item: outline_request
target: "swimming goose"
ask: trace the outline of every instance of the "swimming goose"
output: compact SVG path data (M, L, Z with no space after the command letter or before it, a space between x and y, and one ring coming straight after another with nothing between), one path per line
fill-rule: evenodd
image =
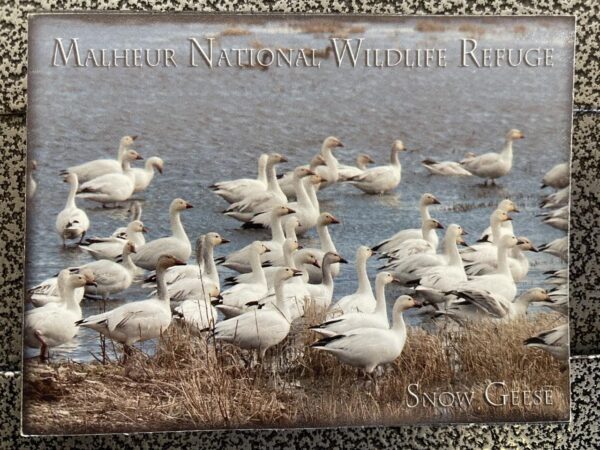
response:
M338 182L339 176L338 161L333 155L332 151L337 148L344 147L343 143L337 137L331 136L325 139L321 147L320 154L325 164L315 167L314 172L324 180L320 185L320 190Z
M423 238L422 228L415 228L402 230L391 237L379 243L372 247L373 250L382 253L392 251L397 245L406 240ZM429 211L429 207L432 205L437 205L441 204L437 198L432 194L428 193L424 193L420 199L419 208L422 226L425 221L432 218ZM438 248L439 239L435 231L430 237L435 248Z
M563 231L567 231L569 224L569 204L549 212L547 212L537 215L544 217L542 221L543 223Z
M523 139L525 135L520 131L512 128L506 135L506 139L504 147L500 153L489 152L473 158L469 158L461 160L461 165L474 175L479 177L485 179L484 185L487 185L488 178L491 184L495 184L495 179L499 178L508 174L512 168L513 152L512 144L514 140Z
M398 157L398 153L407 150L401 140L395 140L392 147L389 165L371 168L366 170L360 175L350 178L348 182L362 191L368 194L381 194L393 190L399 185L401 178L401 165Z
M267 154L261 154L258 160L258 173L256 179L251 179L245 178L228 181L217 182L210 186L210 189L229 203L235 203L247 197L249 192L257 193L266 191L268 186L267 179L267 166L269 155Z
M570 181L569 167L569 163L561 163L556 165L551 169L547 172L543 178L542 189L546 187L552 187L556 189L561 189L565 188L569 185Z
M261 259L262 263L269 263L276 265L283 261L283 244L285 237L282 226L282 218L287 215L294 213L296 211L286 206L281 205L273 207L272 211L270 228L273 238L269 241L262 241L271 252L263 255ZM251 245L246 246L224 257L217 258L216 263L240 273L246 273L251 271L249 260Z
M287 267L279 268L275 281L276 308L269 308L253 309L238 316L217 323L214 330L215 339L227 342L238 346L243 349L249 349L257 351L261 360L263 360L268 349L278 344L286 338L290 330L289 306L285 299L283 290L284 284L293 277L300 277L303 272Z
M199 336L203 330L209 329L213 329L217 321L218 317L217 309L211 304L211 298L220 298L219 288L213 284L206 291L206 299L203 293L194 298L189 298L181 302L174 310L176 319L189 327L192 334Z
M146 270L155 270L159 257L164 254L169 254L176 258L184 261L188 260L191 254L191 244L181 222L180 212L194 207L181 198L176 198L171 202L169 210L171 230L172 236L157 239L147 243L139 248L133 258L134 264Z
M523 252L526 251L538 252L538 250L528 238L524 237L518 237L520 243L512 249L509 255L508 260L509 265L512 276L515 282L523 281L527 275L529 268L529 261L527 257ZM480 275L492 273L497 269L497 262L495 258L485 260L480 260L476 262L467 264L465 266L466 275Z
M338 176L339 181L347 181L349 178L357 176L362 175L367 168L368 168L368 164L374 163L374 160L367 154L362 153L357 156L356 161L356 166L338 164Z
M565 262L569 261L568 260L568 237L564 237L553 240L549 243L541 245L539 248L540 251L547 253L560 258Z
M105 174L86 182L81 185L78 191L77 197L99 202L104 206L109 203L115 203L128 200L134 192L135 184L135 178L130 166L131 161L144 159L136 151L131 149L125 151L122 164L122 172Z
M513 212L518 213L520 212L515 203L509 199L503 199L498 205L497 209L504 211L507 213ZM500 227L500 235L509 234L511 235L514 234L512 220L501 222ZM494 237L492 233L492 228L490 224L483 232L480 236L479 242L494 242Z
M79 243L81 243L90 225L90 221L85 211L76 206L76 193L78 189L78 179L76 174L72 173L67 175L64 181L70 184L70 189L66 204L63 210L57 215L55 226L57 232L61 238L64 246L66 240L70 240L79 238Z
M35 194L37 187L37 183L33 177L33 173L37 168L37 162L34 160L30 160L28 164L27 178L26 187L26 198L31 200Z
M410 256L422 253L435 254L437 248L435 244L438 240L436 232L437 229L444 229L444 227L441 223L434 219L428 219L424 221L421 229L422 237L404 240L398 244L390 251L383 253L383 255L389 259L394 260L402 259Z
M439 162L429 158L422 161L422 165L433 175L450 176L472 176L472 173L465 169L460 163L453 161L445 161ZM476 156L474 153L469 152L465 155L465 159L472 158Z
M497 252L497 242L504 236L512 236L512 233L506 234L502 229L502 223L508 221L513 221L504 210L497 209L490 215L491 237L488 241L477 243L462 250L461 255L466 264L475 262L495 260Z
M134 192L139 192L143 191L148 187L152 180L156 169L162 176L164 168L164 163L162 159L158 157L150 157L146 162L144 168L132 168L131 170L134 175Z
M319 215L317 223L317 232L320 243L320 248L304 248L298 251L300 254L305 253L312 253L321 261L326 253L329 252L337 253L337 251L328 229L328 225L341 223L337 218L330 213L324 212ZM310 266L308 269L309 278L309 282L315 284L322 282L322 271ZM331 266L331 273L333 277L337 277L340 271L340 267L338 263Z
M356 269L358 281L358 285L357 289L354 293L341 298L329 308L328 317L333 317L341 313L346 314L354 312L370 313L374 311L376 306L376 300L373 294L367 271L367 261L373 255L373 251L369 247L363 246L359 246L356 253Z
M129 241L138 248L145 244L144 232L145 234L148 230L140 220L134 220L128 224L124 238L117 237L99 238L95 238L87 239L85 243L79 245L79 248L84 251L97 260L104 259L115 260L122 255L124 244Z
M71 341L77 332L76 321L81 319L82 314L79 302L75 297L75 290L94 284L94 279L92 275L87 273L71 273L67 268L59 273L57 282L60 293L59 300L41 307L32 309L24 313L25 321L23 336L25 345L32 348L40 348L40 359L44 360L48 354L49 348L55 347Z
M106 259L97 260L72 269L76 270L80 272L86 269L93 273L96 283L95 287L86 287L85 292L89 295L97 295L105 299L111 295L125 290L131 286L136 269L131 257L136 251L134 244L128 241L122 247L123 262L119 263Z
M332 354L341 362L352 366L361 368L368 374L372 373L378 365L392 362L400 356L406 342L407 336L406 326L403 317L403 312L414 307L420 307L421 303L408 296L400 296L396 301L393 308L393 325L389 329L371 328L359 328L337 335L324 338L312 344L311 347Z
M186 263L171 255L161 255L156 265L158 293L157 297L141 301L130 302L104 313L91 316L75 322L79 326L90 328L104 335L110 339L124 345L125 359L130 352L130 346L139 341L143 341L160 337L169 327L172 317L169 298L164 280L164 272L173 265L182 265Z
M347 263L347 261L338 254L333 252L327 252L325 255L321 264L322 268L322 282L318 284L307 284L306 286L311 297L312 304L321 309L325 309L329 307L332 301L334 286L332 274L332 265L336 263Z
M550 330L544 331L524 341L524 345L527 347L538 348L547 352L559 360L563 361L567 361L569 357L569 345L568 324L562 324Z
M100 159L88 162L80 165L69 167L68 169L61 171L61 175L66 175L70 173L73 173L77 175L80 182L83 183L106 174L113 173L120 173L122 170L122 162L125 151L129 149L137 138L137 136L123 136L120 140L117 159Z
M568 204L569 200L570 192L570 187L568 186L548 195L544 198L540 204L540 208L549 209L559 208Z
M382 272L377 275L375 283L376 297L376 304L375 308L369 311L362 310L354 310L354 312L347 312L337 317L330 319L320 325L310 328L314 331L323 336L331 336L344 333L359 328L375 328L388 329L389 327L385 290L385 286L395 280L390 272Z

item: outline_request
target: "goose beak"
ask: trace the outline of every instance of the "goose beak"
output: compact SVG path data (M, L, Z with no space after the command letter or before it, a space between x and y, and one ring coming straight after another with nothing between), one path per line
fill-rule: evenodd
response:
M86 286L92 286L97 287L97 283L94 281L89 280L87 281L86 282Z
M149 232L149 228L148 228L145 226L143 226L142 231L142 233L145 233Z
M436 198L434 198L433 197L432 204L438 204L438 205L442 203Z
M462 235L467 235L469 234L463 227L461 234Z
M156 167L158 171L162 176L163 173L163 167L161 166L156 166Z
M223 299L223 295L222 297L221 293L220 293L217 295L213 297L218 301L221 301Z
M516 207L515 207L512 212L516 213L520 213L520 210Z
M222 297L220 293L219 296L213 300L211 301L211 305L214 306L218 306L218 305L222 304Z
M376 162L372 159L373 158L367 155L366 159L367 163L369 163L370 164Z
M397 283L401 283L401 280L397 277L396 276L392 276L392 281Z
M290 208L287 208L287 214L292 214L296 213L296 211Z
M319 262L320 261L316 261L316 260L311 264L314 266L318 268L321 268L321 266Z
M285 156L281 156L280 161L282 163L288 162L288 160Z
M186 265L186 262L183 261L177 258L174 258L175 264L173 265Z
M526 241L519 239L517 239L517 245L524 244L526 243Z
M340 220L335 217L332 217L330 223L333 224L339 224L341 223Z
M144 158L140 155L138 154L135 159L136 160L143 160Z
M303 272L301 270L293 269L292 268L293 275L291 276L296 277L302 276Z
M136 141L135 140L138 138L138 135L132 135L134 136L130 136L132 140Z
M508 217L504 220L507 221L511 221L514 219L512 217Z
M230 240L223 238L221 238L221 244L226 244L231 242Z
M297 249L299 250L304 248L304 246L300 244L298 244Z
M531 245L531 248L529 250L533 252L538 253L539 251L535 246Z
M193 208L193 204L192 206L191 204L186 202L186 206L185 207L186 209L190 209Z
M264 253L268 253L272 251L268 248L266 248L264 252Z
M342 263L347 264L348 262L347 260L340 256L339 259L339 263Z
M316 175L314 171L309 169L306 169L307 176L308 175Z
M339 140L335 146L336 147L344 147L344 144L340 141Z
M320 181L321 183L325 183L329 181L321 176L318 177L320 177Z
M437 229L444 229L444 226L440 223L438 222L436 226Z
M413 307L416 308L421 308L423 305L422 301L414 299L413 298L414 303Z

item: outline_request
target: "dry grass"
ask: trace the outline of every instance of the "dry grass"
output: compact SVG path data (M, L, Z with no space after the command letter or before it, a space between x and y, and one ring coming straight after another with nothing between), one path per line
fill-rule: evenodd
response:
M458 31L464 33L467 37L472 38L479 38L484 35L486 31L484 27L479 26L472 23L463 23L458 27Z
M415 28L416 31L425 33L444 32L446 29L444 25L438 20L421 20L416 23Z
M334 37L345 38L352 35L365 33L366 29L364 26L360 25L345 23L337 20L325 19L321 19L319 20L314 20L303 22L292 23L291 25L299 29L299 32L316 35L326 35Z
M540 313L530 321L524 320L502 325L484 322L471 325L458 335L450 335L444 331L428 333L419 328L411 328L403 354L378 377L376 385L366 379L360 371L340 364L330 355L306 348L316 337L301 324L295 324L292 337L268 354L270 364L250 366L248 354L230 345L216 345L206 339L193 337L187 330L176 326L171 327L159 344L156 356L149 358L139 351L127 366L65 363L49 365L27 364L25 385L25 428L28 433L73 433L251 427L281 427L464 421L562 420L568 415L568 371L548 355L522 346L523 339L556 325L557 315ZM554 402L552 406L533 406L513 405L494 407L483 401L482 392L491 381L505 381L511 389L551 389ZM421 392L472 391L474 396L471 407L453 408L431 407L407 408L407 386L419 382ZM313 312L307 322L314 323L321 318Z
M244 36L252 34L249 30L237 27L232 27L224 30L220 32L220 36Z

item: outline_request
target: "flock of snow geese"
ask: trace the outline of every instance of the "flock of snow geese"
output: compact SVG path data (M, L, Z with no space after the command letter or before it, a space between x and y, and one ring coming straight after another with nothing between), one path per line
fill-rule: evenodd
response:
M148 158L143 168L132 168L131 163L144 158L133 148L136 136L122 137L116 159L101 159L70 167L61 173L70 188L65 208L56 217L56 230L63 242L73 241L94 260L79 267L69 267L27 291L33 307L25 313L25 345L40 349L40 358L45 360L50 348L72 341L79 327L88 327L123 345L125 358L136 342L157 338L175 321L183 322L194 335L203 335L250 350L263 360L267 351L288 337L293 322L303 317L309 307L326 312L325 322L310 327L319 338L310 347L329 353L343 363L364 369L369 375L377 366L393 361L401 354L408 335L402 314L409 309L427 306L419 311L431 319L442 318L462 324L483 319L507 321L524 315L530 303L543 304L567 316L567 268L548 273L547 281L554 289L532 288L517 297L517 283L525 279L529 270L528 251L544 251L567 262L567 236L536 249L529 239L515 236L511 215L519 211L515 202L504 198L490 214L490 224L475 245L465 244L463 227L455 223L445 227L431 216L430 208L441 202L432 194L424 193L420 200L421 227L401 230L381 242L356 248L357 291L336 299L334 281L346 259L339 255L327 227L340 222L333 214L320 210L318 192L345 182L368 194L381 194L395 189L401 181L400 153L406 150L401 140L393 141L389 164L373 167L370 155L359 154L355 166L339 164L334 152L344 144L336 137L328 137L310 163L278 176L276 167L288 159L277 153L259 155L257 177L218 182L209 188L229 204L223 214L242 223L243 228L269 228L272 239L255 242L215 259L215 248L230 242L215 231L198 237L193 248L180 216L193 205L180 198L172 200L169 210L171 236L146 242L140 203L131 202L132 221L107 237L84 238L91 224L85 211L76 205L78 198L107 205L123 203L150 185L156 170L162 173L163 161L157 157ZM425 160L422 166L437 176L476 176L492 183L511 172L514 142L525 136L514 128L507 133L505 146L499 153L467 154L462 162ZM569 168L567 163L555 166L543 178L543 186L557 190L542 200L543 223L566 231L568 224ZM139 282L153 291L144 301L132 301L103 313L83 318L80 304L85 295L106 299ZM525 340L524 345L543 349L562 361L568 359L568 329L566 323ZM395 301L389 322L385 287L395 281L406 287L410 295L400 295ZM376 274L374 292L367 271L367 260L375 254L384 261L383 270ZM315 227L320 241L320 248L303 248L298 238ZM221 281L218 266L226 267L238 273ZM34 196L35 184L29 172L28 196ZM446 228L440 246L437 231ZM196 264L187 263L195 249Z

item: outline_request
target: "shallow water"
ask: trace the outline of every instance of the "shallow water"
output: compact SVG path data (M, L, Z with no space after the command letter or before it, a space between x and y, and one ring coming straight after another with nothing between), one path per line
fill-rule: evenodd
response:
M340 254L352 262L359 244L372 245L403 228L419 226L418 199L423 192L433 192L443 204L431 211L443 224L458 223L470 232L469 243L489 224L489 215L501 198L511 197L522 211L514 216L515 234L529 237L537 246L565 234L539 222L540 180L549 168L568 159L570 138L571 70L566 57L571 51L560 28L541 28L516 37L502 27L489 25L480 45L505 45L513 41L532 46L553 39L556 55L554 68L468 69L449 66L443 69L354 69L325 64L319 70L272 68L267 71L178 67L174 69L93 69L51 68L48 63L54 37L78 36L85 45L96 48L169 46L184 51L187 37L219 32L225 25L181 22L175 25L134 21L125 26L58 20L33 29L28 146L37 163L38 194L28 205L27 286L34 285L65 267L88 263L89 257L74 248L63 249L53 224L66 199L68 188L57 175L61 169L93 159L115 157L121 135L139 134L135 147L145 158L158 154L165 162L164 176L157 175L147 191L137 196L143 203L143 219L151 240L169 234L168 205L174 197L183 197L195 207L183 213L183 223L192 241L201 233L217 231L233 242L216 250L218 256L268 236L264 231L240 230L236 221L220 214L227 204L207 188L215 181L254 176L259 153L278 151L290 158L286 170L309 161L327 135L337 135L346 146L338 151L340 161L351 164L358 152L368 152L380 165L387 162L392 141L400 138L411 151L401 154L402 182L395 192L382 196L368 196L347 185L336 185L319 193L322 211L330 211L343 222L329 228ZM426 157L457 160L467 151L500 150L507 129L520 128L527 138L515 143L514 170L495 187L481 188L479 179L430 177L419 162ZM454 28L445 33L416 33L409 21L400 26L368 27L366 34L373 46L446 46L449 54L456 51L459 34ZM292 33L285 26L253 25L251 35L221 37L221 46L246 46L254 39L266 45L322 48L327 45L326 37ZM104 209L91 202L79 201L91 219L90 235L105 236L128 221L125 209ZM97 334L83 329L74 343L52 353L76 360L90 360L98 350ZM544 270L561 268L561 261L545 254L530 254L531 271L519 290L542 284ZM349 264L336 280L335 299L354 291L356 284L354 266ZM150 292L135 285L107 306L145 298ZM83 301L84 316L96 313L101 307L98 302ZM369 261L369 273L373 279L379 262ZM314 230L302 245L316 244ZM224 268L222 278L232 274Z

